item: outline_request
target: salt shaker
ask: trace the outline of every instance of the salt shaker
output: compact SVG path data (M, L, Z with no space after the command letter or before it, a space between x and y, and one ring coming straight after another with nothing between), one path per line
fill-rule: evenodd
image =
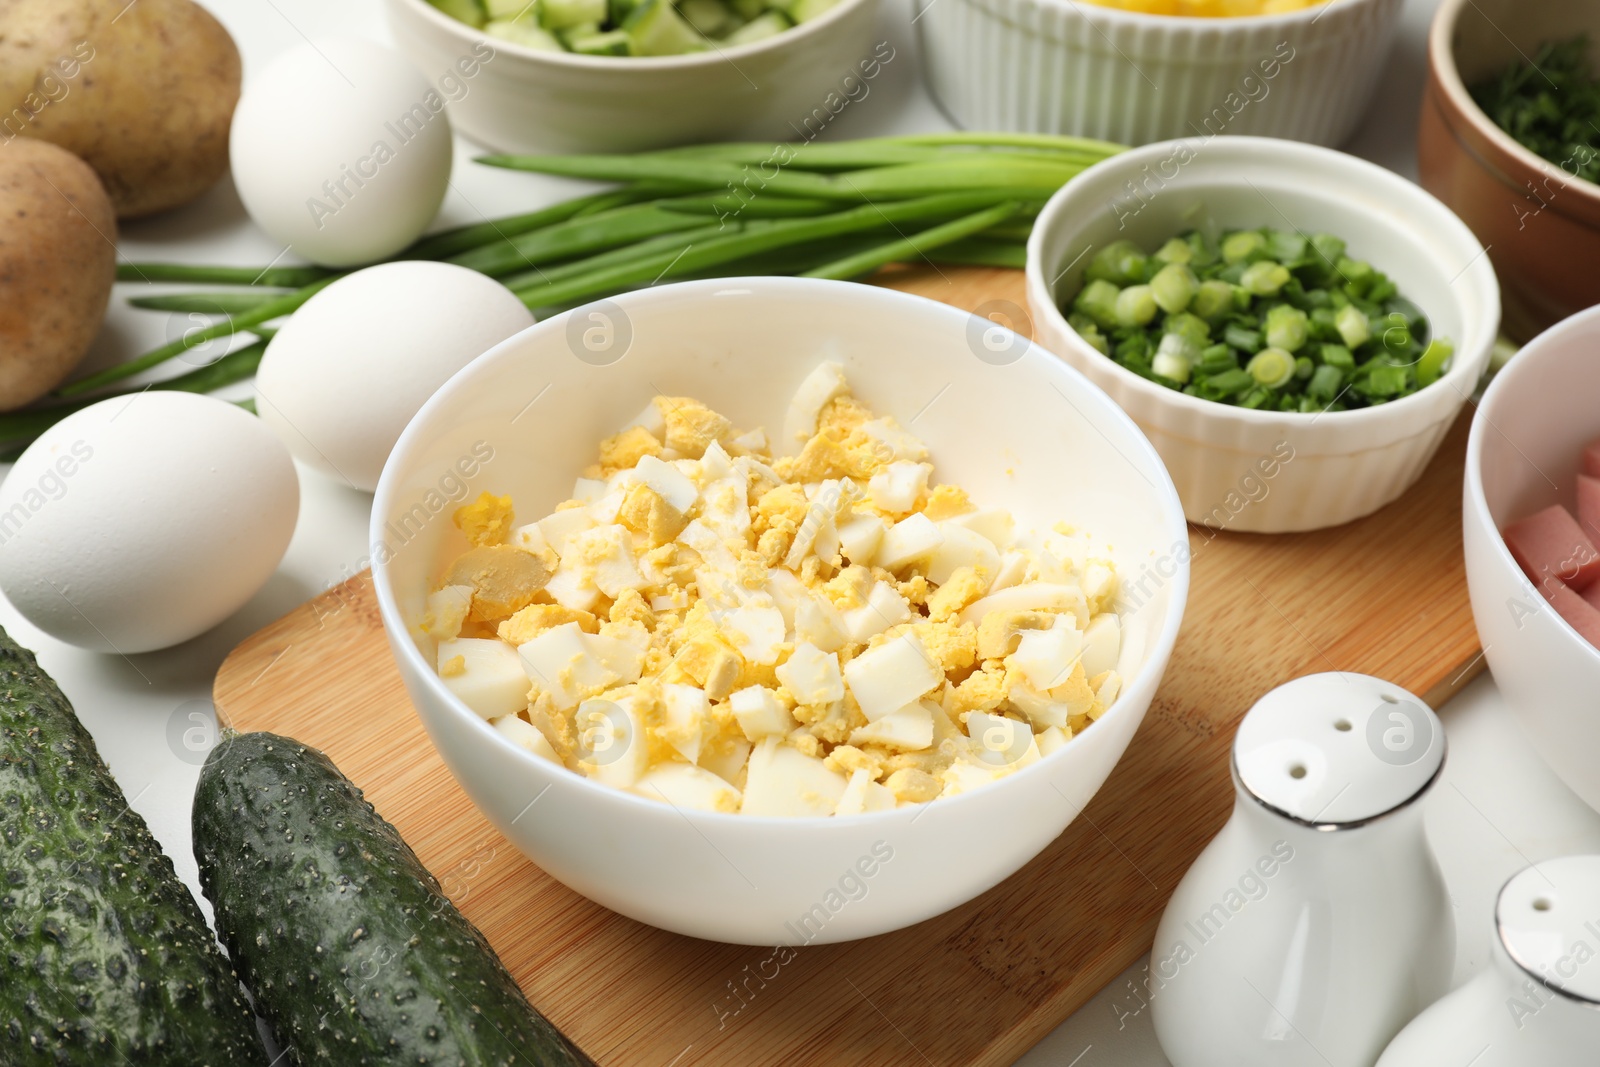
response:
M1440 722L1421 700L1400 687L1363 674L1327 673L1299 678L1266 694L1242 720L1233 746L1232 771L1237 796L1230 820L1187 872L1164 913L1151 954L1151 1009L1158 1039L1174 1067L1370 1067L1400 1028L1448 988L1454 957L1454 927L1448 895L1425 833L1420 803L1442 771L1446 743Z
M1377 1067L1579 1067L1592 1067L1600 1058L1600 856L1572 856L1544 862L1521 871L1504 885L1497 900L1490 964L1470 981L1425 1011L1392 1042Z

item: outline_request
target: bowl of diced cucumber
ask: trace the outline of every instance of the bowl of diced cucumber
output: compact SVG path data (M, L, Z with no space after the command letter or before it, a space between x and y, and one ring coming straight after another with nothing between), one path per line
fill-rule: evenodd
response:
M459 131L491 148L507 152L631 152L711 140L814 137L896 57L893 47L872 37L878 0L385 0L395 41L437 86Z

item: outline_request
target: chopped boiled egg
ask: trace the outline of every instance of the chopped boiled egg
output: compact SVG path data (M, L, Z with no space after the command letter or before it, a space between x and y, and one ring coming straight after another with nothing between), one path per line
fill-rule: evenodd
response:
M789 405L784 422L784 437L790 445L803 443L816 433L822 410L835 398L849 393L849 386L840 363L828 361L817 365L801 383Z
M575 507L558 510L534 524L544 541L563 560L573 552L573 546L578 537L596 524L585 508Z
M862 652L844 666L843 672L845 681L867 719L874 721L908 706L945 681L944 675L913 632L908 632Z
M874 506L885 512L906 513L913 511L919 498L927 492L928 480L932 469L930 464L896 460L872 475L868 483L868 495Z
M473 587L464 585L448 585L428 595L422 628L427 635L440 639L454 639L459 633L471 607Z
M886 524L876 515L860 514L841 522L836 522L836 532L840 550L848 562L861 565L865 565L871 562L887 529Z
M735 813L740 810L742 799L739 791L714 773L692 764L668 761L655 764L638 777L629 789L636 794L680 808L691 808L716 812Z
M850 733L849 744L856 746L876 744L889 748L907 751L925 750L933 744L933 710L924 702L917 702L856 728Z
M636 784L649 767L649 755L643 709L646 698L637 692L627 693L618 691L609 698L588 699L579 704L574 719L578 740L578 761L592 778L618 788L628 788Z
M814 645L803 642L796 645L788 659L776 669L776 677L800 704L823 705L844 699L844 685L836 653L822 651Z
M678 683L666 683L661 686L661 699L663 724L661 732L663 739L690 763L698 763L711 712L709 699L704 690L697 687Z
M769 602L768 604L748 603L727 611L720 618L722 629L729 642L749 663L772 664L776 662L780 646L784 643L788 629L781 611Z
M846 610L841 613L845 633L848 640L857 643L865 643L878 634L911 618L911 606L894 585L880 580L875 582L867 593L866 602L859 607Z
M527 707L528 680L515 649L497 639L456 638L439 642L437 655L438 671L445 686L475 713L488 720L515 713Z
M795 721L788 709L778 699L773 690L763 686L753 686L733 692L727 700L736 720L747 738L753 742L768 736L785 736L795 727Z
M895 795L886 787L873 781L866 769L856 768L852 773L834 811L835 815L853 815L867 812L893 809L898 804Z
M1082 660L1084 672L1093 677L1105 672L1114 670L1117 666L1121 648L1121 626L1119 617L1111 613L1104 613L1094 617L1084 630Z
M1043 691L1051 689L1067 680L1083 651L1084 637L1066 616L1057 616L1051 628L1043 630L1028 630L1020 633L1016 651L1008 659L1008 665L1017 669L1034 689ZM1070 625L1058 625L1064 621Z
M845 777L829 769L821 759L806 754L774 737L766 737L750 753L741 809L743 814L798 816L832 814L843 795L847 784Z
M920 513L915 513L897 522L886 530L882 537L874 559L874 564L892 572L929 556L942 544L943 536L937 525Z
M851 815L924 802L979 787L1062 747L1121 697L1117 568L1086 535L1063 523L1046 532L1017 531L1010 512L978 503L960 486L935 481L927 446L889 417L877 417L851 394L839 364L824 363L808 375L788 411L777 457L761 430L745 430L691 397L656 397L634 421L600 442L598 461L574 483L571 497L536 522L516 525L512 498L484 493L452 514L470 548L446 566L416 629L436 641L442 682L511 741L588 778L684 809L778 815Z
M991 577L999 572L1001 559L1000 553L986 537L968 528L947 521L940 525L941 541L929 556L926 575L929 581L943 586L959 568L969 568L980 574Z
M514 744L532 753L559 765L562 761L548 739L535 727L526 721L515 715L507 715L493 720L491 724L499 732Z

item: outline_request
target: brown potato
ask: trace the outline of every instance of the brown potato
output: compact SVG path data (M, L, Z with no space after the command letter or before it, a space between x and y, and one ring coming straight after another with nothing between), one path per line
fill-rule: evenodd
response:
M11 410L37 399L64 381L84 356L104 319L116 271L116 219L112 205L95 173L83 161L55 145L21 138L0 146L0 410Z
M0 0L0 146L23 136L50 141L81 157L97 172L121 219L141 217L188 203L212 186L227 171L229 123L241 88L240 56L230 35L212 15L188 0Z

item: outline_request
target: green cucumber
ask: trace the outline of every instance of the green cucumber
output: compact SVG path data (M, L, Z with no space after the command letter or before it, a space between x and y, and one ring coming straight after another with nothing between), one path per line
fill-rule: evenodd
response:
M601 23L608 17L608 0L541 0L539 16L541 24L548 30L556 31L589 23Z
M581 54L613 56L627 56L629 49L628 35L621 29L584 35L574 35L568 39L568 45L573 52Z
M488 19L481 0L428 0L431 4L445 14L475 28L482 28Z
M707 37L714 37L734 28L740 20L722 0L683 0L679 5L679 13L697 32Z
M594 1067L591 1061L533 1009L480 932L458 912L401 837L323 753L269 732L224 736L201 769L193 806L193 839L203 890L213 906L220 935L293 1065L476 1067Z
M622 28L627 32L630 42L630 53L635 56L662 56L686 54L705 50L708 44L678 13L670 0L645 0L632 13Z
M7 956L0 964L0 1062L10 1067L238 1067L266 1064L267 1058L237 979L190 895L139 814L132 810L70 704L32 655L0 631L0 867L7 881L0 895Z
M503 20L534 19L537 14L537 0L484 0L484 7L489 20Z
M485 28L485 32L500 39L535 50L554 51L565 51L564 47L556 37L536 24L526 20L520 19L512 21L490 21Z
M840 0L793 0L788 9L789 14L797 24L804 23L816 18L837 6Z
M770 10L728 34L723 40L727 45L741 45L771 38L793 27L793 22L780 10Z

